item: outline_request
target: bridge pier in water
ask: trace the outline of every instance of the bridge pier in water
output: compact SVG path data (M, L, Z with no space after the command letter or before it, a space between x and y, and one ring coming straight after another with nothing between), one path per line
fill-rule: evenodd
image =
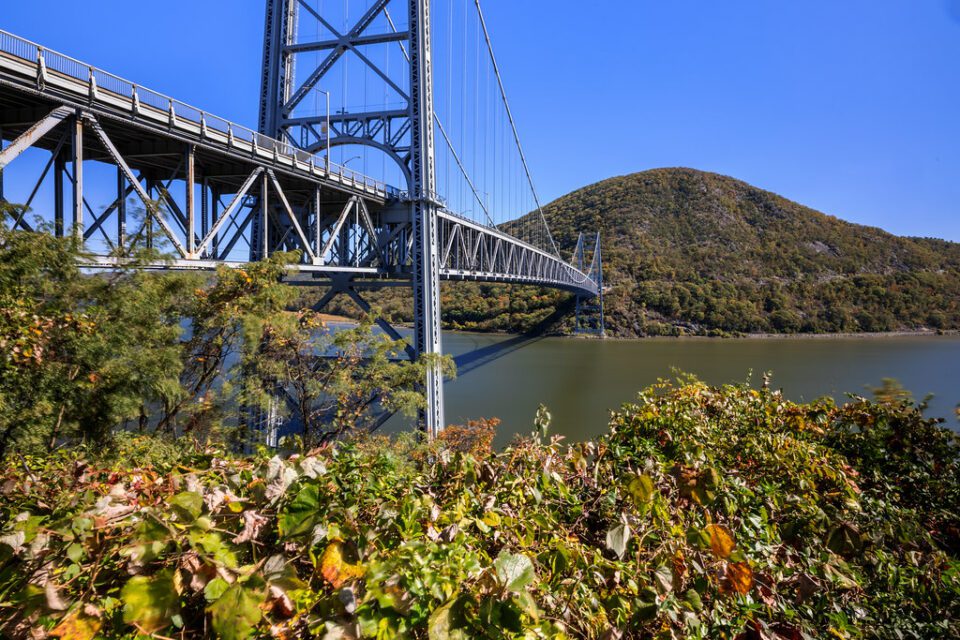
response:
M574 332L580 334L590 334L605 338L604 299L602 268L601 235L597 231L590 264L586 265L585 252L585 238L583 232L579 236L573 259L577 267L580 271L588 274L598 285L598 292L594 295L589 295L576 294L575 307L575 319Z

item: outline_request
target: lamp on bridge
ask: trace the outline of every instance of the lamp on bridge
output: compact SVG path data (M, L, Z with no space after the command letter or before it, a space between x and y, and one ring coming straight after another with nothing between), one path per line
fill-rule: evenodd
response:
M317 92L324 94L326 105L326 113L325 122L323 128L324 139L326 148L325 167L325 172L329 175L330 159L330 95L329 91L323 90L318 87L313 87ZM307 131L304 128L304 133Z

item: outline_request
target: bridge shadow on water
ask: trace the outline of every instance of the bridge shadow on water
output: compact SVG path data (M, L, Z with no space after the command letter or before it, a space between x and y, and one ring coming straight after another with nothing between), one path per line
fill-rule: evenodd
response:
M457 375L460 377L480 367L543 339L545 335L523 334L457 356L453 359L457 367Z
M554 311L526 333L516 335L508 339L454 357L458 376L462 376L482 366L546 338L550 329L555 327L563 318L571 313L575 305L575 298L571 297L561 302Z

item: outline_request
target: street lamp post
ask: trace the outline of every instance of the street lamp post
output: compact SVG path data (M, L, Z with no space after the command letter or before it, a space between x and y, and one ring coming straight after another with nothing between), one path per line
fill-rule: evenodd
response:
M346 160L341 161L339 173L341 177L346 177L344 169L347 169L347 164L354 160L360 159L362 157L360 155L356 155ZM356 171L351 170L352 172L352 177L350 178L356 185L357 175L358 175Z
M330 95L329 91L323 90L315 86L315 90L324 95L326 104L325 131L325 145L326 149L325 166L325 173L329 175L330 165L330 135L331 131L330 124Z

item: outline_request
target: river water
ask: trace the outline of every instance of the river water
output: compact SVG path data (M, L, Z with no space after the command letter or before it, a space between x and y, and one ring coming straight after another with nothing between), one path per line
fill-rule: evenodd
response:
M934 393L928 415L946 418L948 426L958 428L953 408L960 402L960 336L928 336L849 338L687 339L602 340L567 338L528 339L488 334L444 333L444 350L459 358L459 377L445 385L446 422L455 423L478 417L497 417L503 420L496 443L504 444L516 433L529 433L538 404L544 403L553 415L552 433L562 434L573 440L589 439L605 431L610 410L634 399L640 389L679 370L694 374L711 384L745 381L752 370L752 384L760 385L764 371L773 372L772 385L783 390L786 397L800 402L827 395L841 401L847 392L869 395L868 387L878 386L884 378L895 378L918 399ZM388 432L404 427L404 421L396 416L387 426Z

